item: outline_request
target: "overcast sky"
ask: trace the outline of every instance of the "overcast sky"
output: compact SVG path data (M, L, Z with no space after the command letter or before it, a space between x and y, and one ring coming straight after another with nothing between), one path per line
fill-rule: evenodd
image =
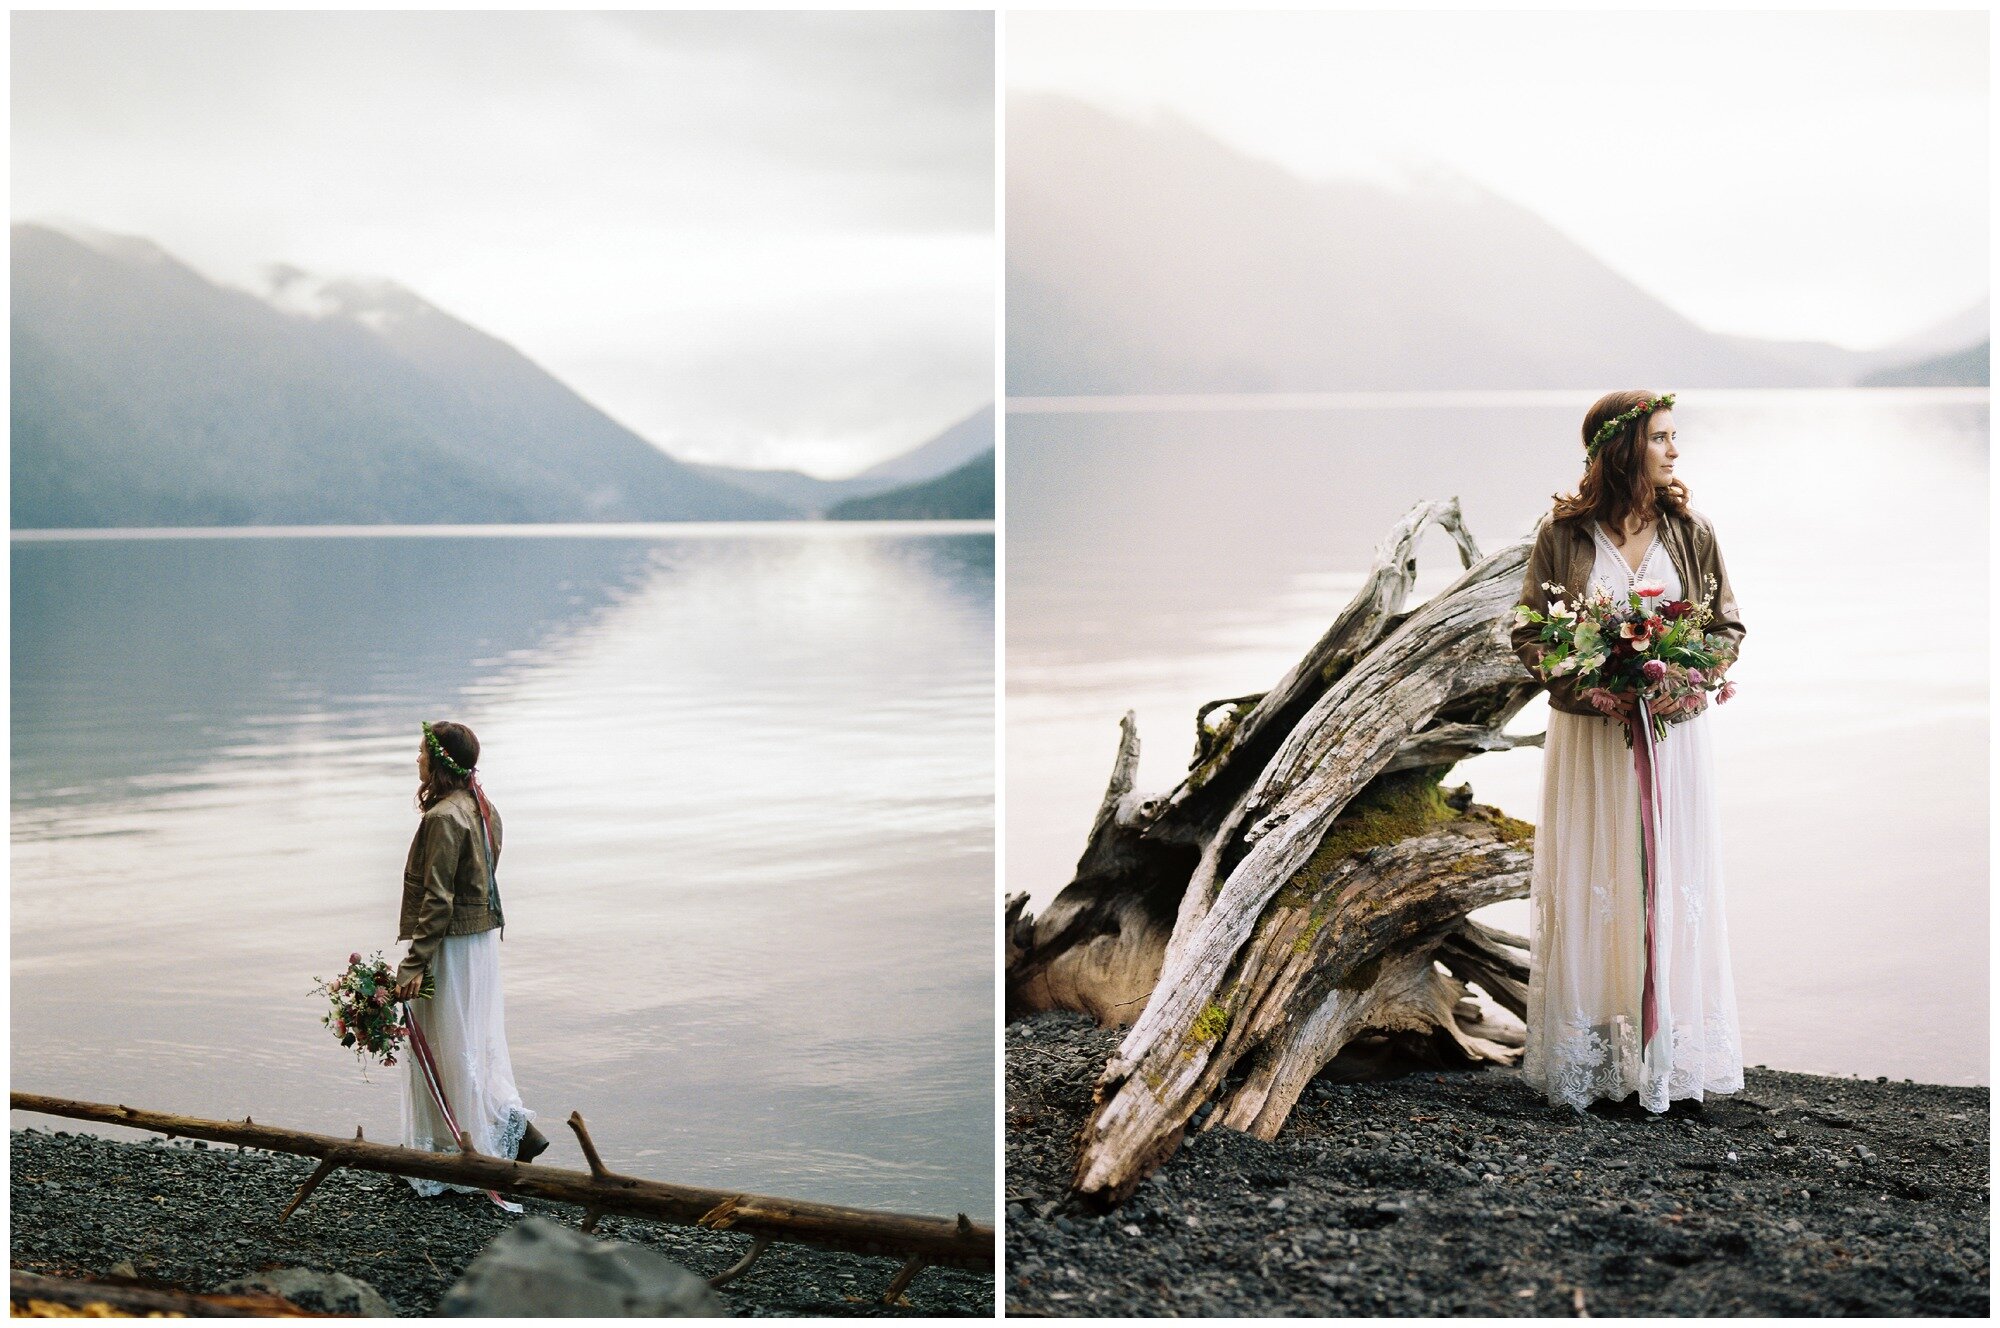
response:
M1988 293L1987 16L1983 13L1847 12L1404 12L1008 14L1007 78L1012 89L1063 92L1130 115L1171 109L1227 142L1313 178L1352 173L1394 181L1415 163L1438 162L1535 211L1631 279L1710 330L1872 348L1959 312Z
M250 286L274 260L326 275L383 275L524 351L616 418L679 456L841 475L918 444L993 398L993 23L986 13L136 13L25 13L12 16L13 219L70 220L151 239L210 275Z

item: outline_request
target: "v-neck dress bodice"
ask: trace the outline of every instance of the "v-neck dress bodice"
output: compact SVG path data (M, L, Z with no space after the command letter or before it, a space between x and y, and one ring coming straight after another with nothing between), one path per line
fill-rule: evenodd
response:
M1640 585L1659 584L1665 586L1667 599L1684 598L1684 587L1660 536L1660 526L1656 523L1648 536L1650 543L1635 573L1625 554L1601 525L1593 521L1592 528L1597 554L1591 573L1591 587L1604 589L1621 597Z

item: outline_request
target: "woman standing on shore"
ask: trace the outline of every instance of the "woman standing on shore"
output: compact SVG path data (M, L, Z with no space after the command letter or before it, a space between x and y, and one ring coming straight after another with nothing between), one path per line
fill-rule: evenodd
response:
M1550 708L1531 884L1531 967L1522 1076L1552 1100L1583 1109L1596 1098L1619 1101L1634 1093L1646 1111L1667 1112L1670 1101L1741 1090L1743 1080L1737 1014L1729 961L1714 775L1705 696L1660 705L1670 725L1655 747L1654 774L1659 831L1655 846L1651 977L1660 1031L1648 1042L1641 1038L1648 954L1638 778L1624 734L1633 701L1595 688L1579 696L1574 677L1547 680ZM1545 614L1554 582L1573 604L1598 589L1622 599L1640 586L1663 587L1664 599L1705 602L1714 615L1708 630L1738 644L1745 633L1711 523L1688 506L1688 490L1673 474L1678 453L1670 396L1624 390L1599 398L1583 420L1586 468L1576 494L1561 495L1537 529L1520 601ZM1514 628L1513 649L1534 670L1541 661L1535 626Z
M412 1020L429 1047L447 1104L475 1150L487 1156L531 1160L548 1146L517 1091L506 1040L498 948L505 921L494 871L501 848L502 821L479 784L475 769L481 750L476 736L465 725L425 722L418 760L420 822L406 860L399 932L412 943L397 973L396 999L407 1001ZM433 1099L419 1055L411 1054L403 1085L402 1144L434 1151L457 1151L454 1135ZM418 1178L405 1178L422 1195L473 1188ZM435 982L431 999L416 999L427 970Z

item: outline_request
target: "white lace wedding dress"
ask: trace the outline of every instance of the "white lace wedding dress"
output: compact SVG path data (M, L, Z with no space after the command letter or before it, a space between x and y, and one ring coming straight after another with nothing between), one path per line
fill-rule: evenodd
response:
M470 1135L473 1148L493 1158L512 1159L535 1113L524 1109L517 1089L506 1038L499 960L499 930L444 937L431 958L434 998L409 1002L414 1021L424 1034L437 1061L446 1097L459 1126ZM434 1151L457 1151L456 1143L425 1082L413 1045L403 1053L408 1065L402 1083L402 1145ZM448 1189L476 1194L475 1188L420 1178L406 1178L419 1194L436 1195Z
M1594 1098L1620 1099L1636 1091L1646 1110L1664 1113L1670 1100L1740 1091L1743 1081L1737 1013L1730 967L1708 711L1671 726L1656 747L1660 856L1655 921L1655 979L1660 1028L1649 1048L1641 1047L1641 999L1645 968L1645 924L1640 862L1637 778L1618 720L1551 710L1547 730L1541 811L1535 838L1531 891L1531 965L1522 1076L1553 1101L1582 1109ZM1598 549L1591 584L1621 595L1636 585L1664 584L1668 600L1685 593L1667 550L1656 537L1636 576L1605 530L1593 525Z

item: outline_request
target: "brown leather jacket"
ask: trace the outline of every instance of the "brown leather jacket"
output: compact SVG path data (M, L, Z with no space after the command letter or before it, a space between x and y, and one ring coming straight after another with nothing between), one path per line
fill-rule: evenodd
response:
M1711 522L1691 509L1685 518L1662 511L1660 535L1690 603L1702 603L1708 577L1714 577L1715 591L1710 606L1715 616L1706 630L1729 638L1740 647L1745 630ZM1545 614L1552 596L1542 587L1546 581L1564 587L1572 604L1586 593L1595 557L1595 544L1587 516L1557 522L1546 513L1537 527L1519 601ZM1595 716L1601 713L1579 697L1574 676L1555 679L1546 683L1551 707L1569 713ZM1536 638L1540 629L1533 624L1512 627L1511 646L1531 671L1536 671L1544 648Z
M456 788L424 813L406 859L398 937L411 939L411 946L396 975L399 984L424 972L444 936L472 934L504 926L504 917L492 895L479 815L471 792ZM501 849L501 817L488 801L495 865Z

